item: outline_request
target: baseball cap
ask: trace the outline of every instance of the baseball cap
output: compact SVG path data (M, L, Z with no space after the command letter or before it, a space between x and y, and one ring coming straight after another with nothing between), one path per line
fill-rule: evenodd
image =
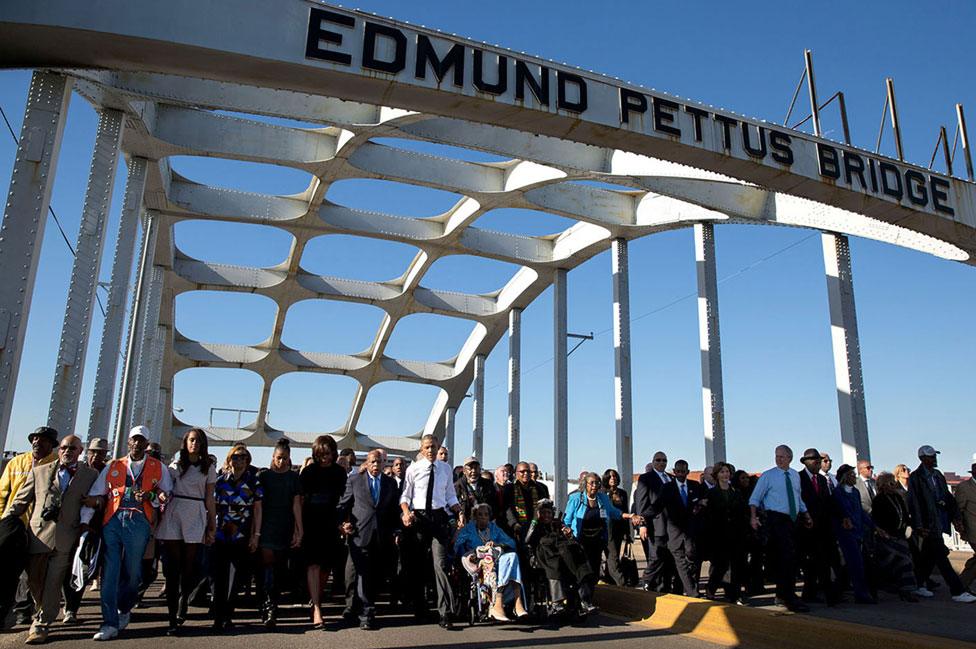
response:
M938 454L940 454L940 451L936 450L930 445L922 445L918 450L918 457L933 457Z
M33 443L36 437L46 437L54 443L57 444L59 435L55 429L47 426L40 426L28 435L28 441Z
M138 425L131 429L128 435L128 439L132 440L131 439L137 436L140 436L147 440L151 439L150 438L150 432L147 426L142 425Z
M480 462L477 457L473 456L468 456L464 461L463 466L467 466L471 464L478 464L480 467Z

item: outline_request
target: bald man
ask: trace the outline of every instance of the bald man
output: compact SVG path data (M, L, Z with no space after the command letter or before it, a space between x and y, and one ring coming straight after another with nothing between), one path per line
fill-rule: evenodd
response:
M83 507L82 502L99 474L94 469L78 461L84 447L81 440L73 435L68 435L58 444L58 461L35 467L31 472L18 492L6 515L19 516L33 509L28 527L29 541L28 549L29 555L28 571L30 591L38 610L26 640L27 644L41 644L47 641L50 626L55 620L60 608L61 587L72 560L74 547L91 517L91 510Z

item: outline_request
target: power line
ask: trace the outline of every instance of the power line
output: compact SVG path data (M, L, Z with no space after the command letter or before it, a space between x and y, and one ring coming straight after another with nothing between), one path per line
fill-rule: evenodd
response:
M69 239L60 221L53 208L49 203L48 209L65 243L74 258L76 256L76 252ZM19 139L12 127L2 106L0 106L0 114L16 146L19 147ZM97 290L100 286L96 283L96 292L95 296L103 318L107 315L103 304Z
M812 233L749 263L738 270L718 280L717 284L722 284L738 277L768 261L795 248L818 235L820 233ZM630 319L631 324L671 308L683 302L698 296L697 291L683 295L669 302ZM524 376L551 363L555 358L551 357L520 373ZM611 332L613 328L608 328L593 334L596 339ZM500 387L502 383L497 383L485 389L488 391Z

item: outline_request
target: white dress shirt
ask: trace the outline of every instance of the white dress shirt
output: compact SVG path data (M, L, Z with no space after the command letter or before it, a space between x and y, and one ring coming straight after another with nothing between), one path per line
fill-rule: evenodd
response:
M407 469L405 473L400 503L407 503L412 510L422 510L426 509L427 487L429 479L431 462L424 457L412 463ZM434 460L434 490L432 498L432 510L451 508L459 504L453 482L453 472L451 466L442 461Z

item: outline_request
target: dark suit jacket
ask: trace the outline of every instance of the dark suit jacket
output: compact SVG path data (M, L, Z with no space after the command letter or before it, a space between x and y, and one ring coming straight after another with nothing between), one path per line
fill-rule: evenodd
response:
M814 489L813 482L805 469L799 471L801 486L801 497L814 523L815 529L822 531L830 528L831 513L835 506L831 497L831 493L825 477L818 474L814 477L820 486L819 495Z
M673 480L662 487L660 495L652 508L657 512L664 511L666 516L667 530L669 541L683 535L697 536L701 522L700 516L694 512L695 507L699 505L699 501L705 498L705 491L697 481L691 480L686 480L687 490L687 504L682 502L677 481Z
M378 504L374 505L366 472L351 475L346 484L346 489L337 506L338 518L340 522L351 521L356 528L350 540L360 547L368 546L376 537L381 541L389 540L399 523L399 492L395 479L380 473L380 490Z
M464 517L466 521L472 520L472 510L475 504L488 504L492 511L492 519L497 519L500 513L503 517L504 512L499 512L495 500L495 493L492 481L479 477L475 483L473 493L469 490L466 477L462 476L455 484L455 490Z
M521 490L525 502L528 521L524 522L521 534L525 534L528 526L535 514L537 501L542 499L538 485L530 481L524 488L520 483L516 482L506 485L503 493L504 509L504 516L507 526L506 531L511 530L514 539L515 525L519 523L516 508L516 489ZM534 487L535 499L531 496ZM496 516L497 520L503 516Z
M944 475L937 469L933 469L936 485L935 489L924 474L925 468L921 465L909 475L908 496L908 504L913 520L918 527L926 529L931 533L937 531L944 533L949 533L949 524L958 517L958 509L956 501L950 493ZM947 517L946 521L941 520L942 511Z
M665 514L655 510L655 505L659 497L664 483L654 470L640 475L634 494L633 513L643 516L645 520L645 525L653 536L667 536L667 524Z

